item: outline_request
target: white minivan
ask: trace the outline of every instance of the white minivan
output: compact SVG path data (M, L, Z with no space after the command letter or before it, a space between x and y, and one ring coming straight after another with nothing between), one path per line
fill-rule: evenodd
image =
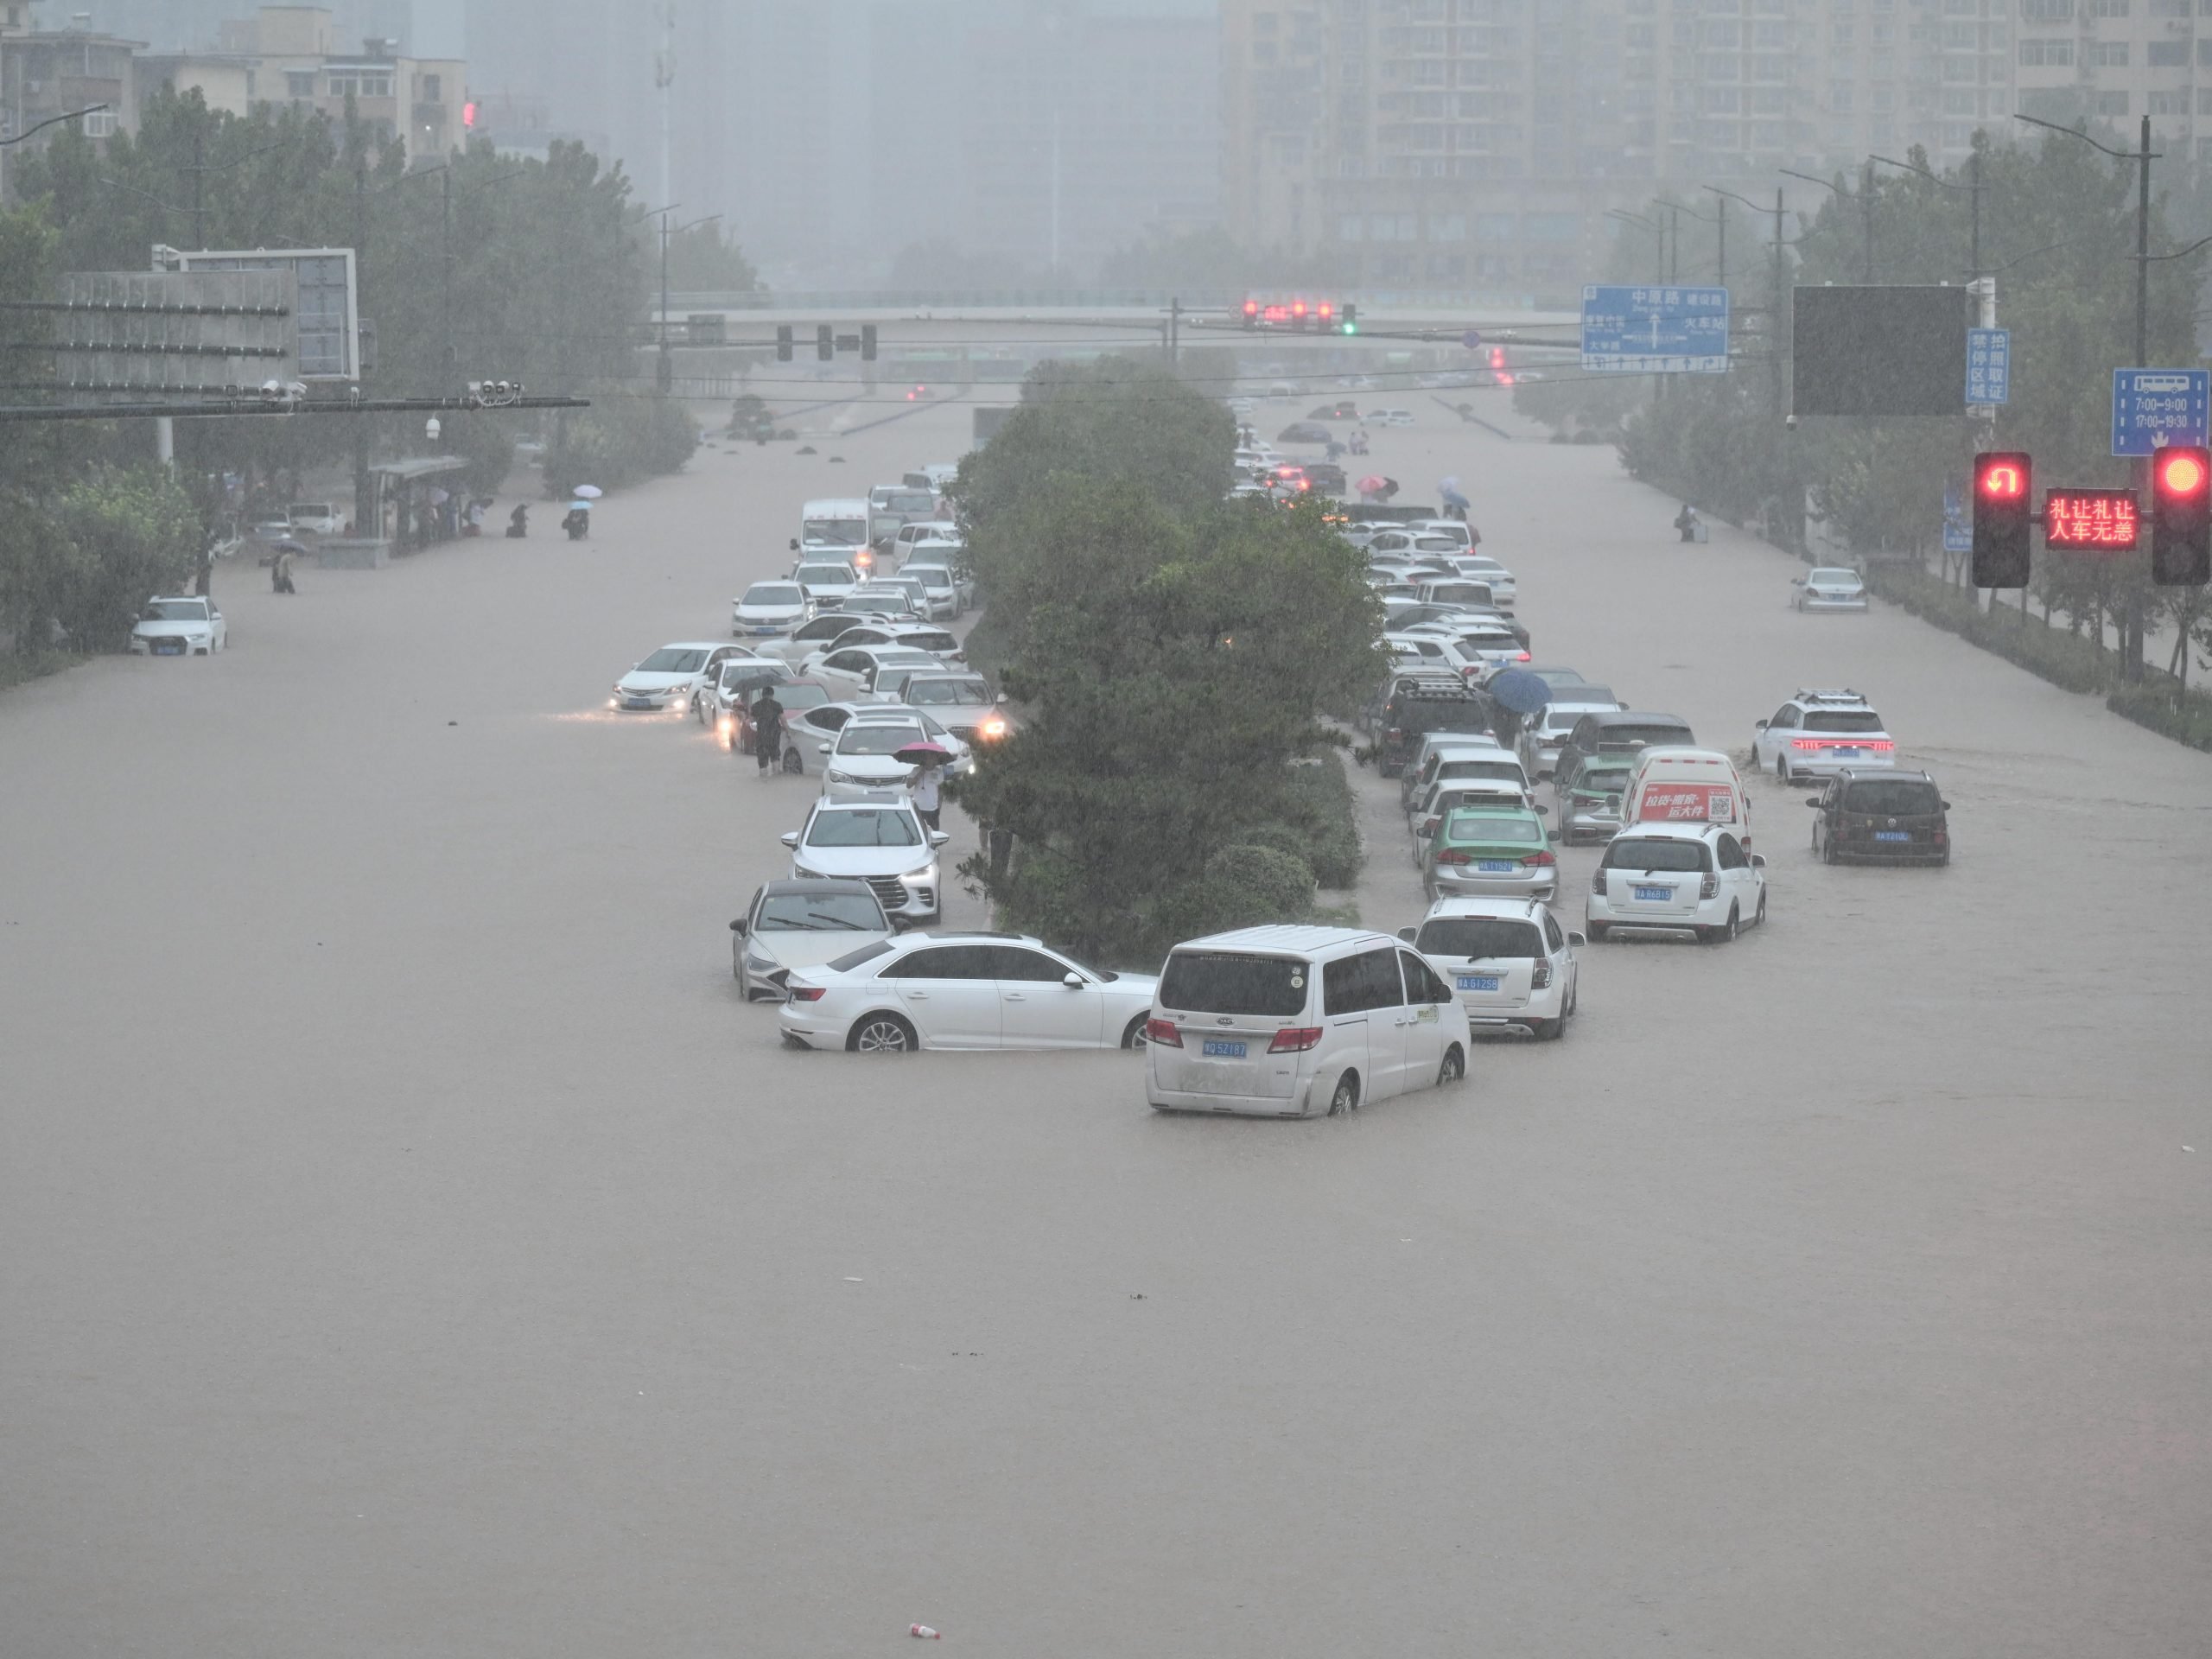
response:
M1663 744L1645 748L1637 754L1623 803L1622 817L1624 827L1648 823L1713 823L1733 829L1745 849L1751 848L1750 803L1742 778L1731 757L1720 751Z
M1349 1115L1365 1103L1464 1078L1470 1042L1468 1016L1453 992L1421 956L1387 935L1358 929L1271 925L1234 931L1179 944L1167 956L1147 1028L1147 1098L1154 1109L1293 1117Z

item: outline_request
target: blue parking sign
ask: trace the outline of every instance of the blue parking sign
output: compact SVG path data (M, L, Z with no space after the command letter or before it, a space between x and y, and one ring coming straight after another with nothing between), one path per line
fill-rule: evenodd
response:
M2010 332L2004 328L1973 328L1968 330L1965 397L1967 405L1996 405L2009 403Z
M2209 415L2212 415L2212 372L2198 369L2113 369L2112 454L2115 456L2147 456L2164 444L2203 444L2207 440Z

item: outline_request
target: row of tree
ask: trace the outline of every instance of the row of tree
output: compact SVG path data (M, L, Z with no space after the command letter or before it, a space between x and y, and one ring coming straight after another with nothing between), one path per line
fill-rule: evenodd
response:
M1999 411L1993 447L2033 452L2041 481L2126 486L2129 464L2108 455L2111 369L2136 364L2136 171L2072 137L2002 147L1977 134L1975 165L1937 172L1916 149L1906 158L1915 167L1842 178L1818 212L1785 226L1778 245L1771 216L1754 217L1710 194L1648 210L1680 227L1664 272L1649 232L1624 226L1605 280L1713 282L1719 264L1721 213L1728 213L1728 276L1739 327L1731 374L1675 377L1662 388L1643 378L1564 376L1518 387L1516 407L1559 427L1612 438L1630 473L1735 522L1757 523L1784 544L1805 545L1814 527L1866 555L1930 555L1939 547L1947 489L1961 492L1971 454L1993 435L1968 416L1864 420L1808 418L1788 428L1791 287L1867 281L1886 284L1965 283L1978 272L1996 277L1999 323L2012 332L2011 402ZM2048 608L2101 633L2102 618L2152 614L2188 601L2151 586L2145 556L2128 557L2039 556L2034 592ZM2146 365L2194 364L2203 256L2185 251L2148 263ZM2177 248L2163 196L2152 207L2149 232L2154 256Z
M151 248L356 248L364 317L374 324L375 360L363 389L373 397L453 396L474 378L521 380L533 391L588 396L593 409L550 423L549 487L589 481L606 488L683 465L696 442L696 423L639 371L649 292L658 278L657 224L642 214L626 177L575 144L556 144L546 160L508 160L481 143L426 167L369 123L267 105L244 117L209 110L199 92L162 92L145 104L137 131L93 143L70 129L10 168L19 206L0 214L0 302L50 301L63 271L147 270ZM176 423L176 472L131 486L151 494L177 491L196 523L155 586L181 582L235 511L220 482L228 474L281 506L308 471L372 459L420 453L423 417L391 415L334 419L195 419ZM82 618L64 614L54 596L71 587L41 573L65 555L31 531L76 486L110 488L151 460L149 423L10 424L0 459L0 635L39 644L57 627L81 642ZM439 448L472 461L462 487L488 493L499 486L532 416L486 412L443 418ZM671 277L749 285L752 268L708 226L671 245ZM10 353L16 404L50 398L51 355L19 349ZM149 573L133 557L118 558L99 615L145 596L130 593ZM14 344L35 343L43 318L22 309L10 314Z
M1007 691L1032 711L1015 736L957 791L972 814L1015 837L1011 860L972 859L963 871L986 887L1006 921L1116 965L1155 964L1174 940L1226 926L1300 917L1313 901L1319 849L1343 837L1308 760L1332 748L1324 719L1372 689L1380 617L1358 554L1312 508L1286 512L1227 500L1236 434L1227 410L1154 363L1115 358L1082 367L1047 363L1029 378L1018 410L987 446L963 461L957 486L973 570L988 598L988 629Z

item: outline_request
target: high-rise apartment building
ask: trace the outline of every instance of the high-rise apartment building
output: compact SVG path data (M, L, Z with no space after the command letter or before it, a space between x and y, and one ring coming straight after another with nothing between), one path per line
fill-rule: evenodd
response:
M1223 0L1224 194L1231 226L1245 242L1332 257L1364 290L1550 290L1589 271L1611 232L1607 209L1644 210L1652 194L1711 183L1763 200L1780 183L1808 203L1821 193L1781 176L1782 168L1822 175L1920 145L1939 166L1964 159L1977 128L2013 137L2016 110L2058 120L2152 116L2172 155L2209 159L2212 137L2212 0Z

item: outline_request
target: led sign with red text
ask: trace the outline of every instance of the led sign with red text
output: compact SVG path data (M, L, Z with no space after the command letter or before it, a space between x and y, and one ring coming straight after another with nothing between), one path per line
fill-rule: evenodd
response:
M2116 552L2134 550L2138 540L2138 502L2133 491L2120 489L2081 488L2052 488L2045 493L2044 510L2044 541L2049 549L2063 551Z

